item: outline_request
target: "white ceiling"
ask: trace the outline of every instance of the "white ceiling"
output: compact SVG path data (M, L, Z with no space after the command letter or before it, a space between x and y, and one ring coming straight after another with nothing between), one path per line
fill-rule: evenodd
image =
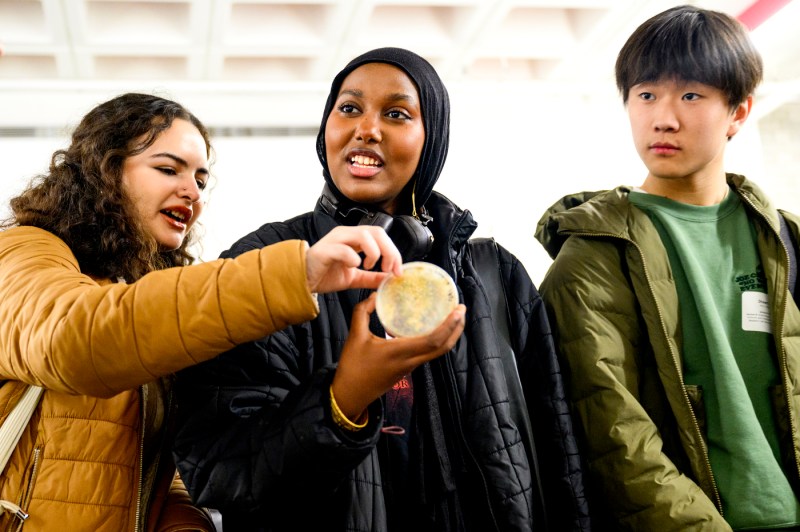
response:
M541 90L588 92L613 89L612 69L616 53L630 32L648 17L676 3L657 0L302 0L281 2L269 0L0 0L0 128L7 132L64 127L101 100L127 90L155 92L179 99L215 128L308 128L314 128L331 79L349 59L371 48L391 45L412 49L431 61L450 87L471 84L532 84ZM796 33L800 17L799 0L794 0L753 34L765 59L767 79L760 95L762 115L798 98L800 91L800 40ZM708 0L689 3L738 15L755 0ZM776 23L789 18L791 24Z

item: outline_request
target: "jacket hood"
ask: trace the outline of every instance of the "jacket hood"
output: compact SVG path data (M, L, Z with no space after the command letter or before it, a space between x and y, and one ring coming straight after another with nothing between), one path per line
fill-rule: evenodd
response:
M552 258L556 257L570 234L576 232L599 235L604 234L628 238L630 212L628 195L633 188L626 186L621 186L611 190L605 191L581 192L565 196L547 209L538 222L535 236ZM726 174L728 184L753 207L762 212L777 231L779 226L777 213L763 192L752 182L738 174Z
M569 235L564 232L569 231L580 231L585 228L589 231L595 231L599 228L607 225L609 218L616 218L611 216L608 209L612 206L611 213L617 212L616 202L621 197L626 196L629 189L621 187L611 191L585 191L565 196L548 208L537 223L535 237L542 245L552 258L555 258ZM609 195L616 198L615 202L610 202L606 199Z
M387 47L373 50L356 57L334 77L325 106L316 144L317 154L323 168L323 177L340 202L348 202L347 198L336 188L330 174L326 157L325 130L328 118L333 108L343 81L351 72L363 65L370 63L384 63L392 65L404 71L414 83L419 93L425 136L422 152L415 172L405 190L401 193L410 205L411 187L415 187L415 197L417 209L425 205L440 175L446 159L449 145L450 105L448 92L434 67L426 60L413 52L400 48Z

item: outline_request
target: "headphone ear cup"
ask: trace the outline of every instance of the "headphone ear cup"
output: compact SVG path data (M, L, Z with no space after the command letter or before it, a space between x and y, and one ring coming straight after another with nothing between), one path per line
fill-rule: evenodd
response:
M412 216L404 215L394 217L389 231L387 231L400 252L405 262L424 258L432 248L434 238L428 227Z
M394 221L393 217L383 212L367 212L359 219L358 225L370 225L382 227L388 234L393 226Z
M404 262L421 259L425 257L432 247L434 238L427 226L412 216L406 215L401 215L394 217L382 212L367 212L360 219L357 225L372 225L381 227L385 230L400 252Z

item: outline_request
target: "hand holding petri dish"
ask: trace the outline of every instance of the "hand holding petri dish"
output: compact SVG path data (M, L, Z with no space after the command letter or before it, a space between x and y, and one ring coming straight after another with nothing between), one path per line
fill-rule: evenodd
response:
M379 319L388 334L395 337L423 336L431 332L442 323L458 303L458 294L452 278L441 268L433 264L424 262L410 262L403 265L403 276L388 276L377 289L376 313Z

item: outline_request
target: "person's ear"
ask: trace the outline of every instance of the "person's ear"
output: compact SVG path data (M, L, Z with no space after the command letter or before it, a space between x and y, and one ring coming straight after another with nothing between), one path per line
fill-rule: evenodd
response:
M731 114L731 122L727 134L729 140L741 129L748 117L751 111L753 102L753 95L749 95L742 103L738 104Z

